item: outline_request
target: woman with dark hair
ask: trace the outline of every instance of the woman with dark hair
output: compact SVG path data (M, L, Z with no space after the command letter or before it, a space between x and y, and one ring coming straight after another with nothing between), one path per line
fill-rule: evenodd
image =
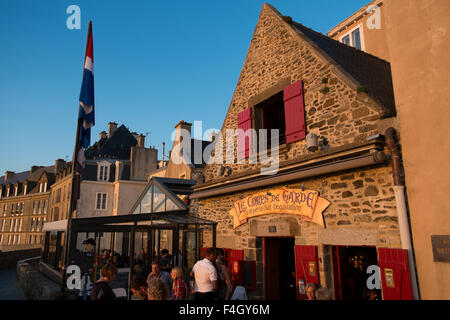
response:
M113 265L107 264L102 267L101 272L101 277L93 286L91 296L91 300L112 300L115 298L115 294L109 285L110 282L116 278L117 274L117 268Z
M222 256L218 256L216 259L216 263L218 274L218 283L217 298L220 300L229 300L231 296L232 288L232 278L230 270L228 269L226 265L225 258Z

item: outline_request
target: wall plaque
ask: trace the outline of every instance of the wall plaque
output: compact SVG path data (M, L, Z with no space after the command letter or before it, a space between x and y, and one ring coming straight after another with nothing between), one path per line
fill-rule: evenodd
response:
M432 235L431 238L433 254L433 258L434 262L450 262L450 235Z

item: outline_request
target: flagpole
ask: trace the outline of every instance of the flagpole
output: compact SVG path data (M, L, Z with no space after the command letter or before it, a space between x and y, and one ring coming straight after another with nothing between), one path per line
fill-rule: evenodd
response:
M75 145L73 153L72 162L71 194L70 198L66 232L64 253L63 260L63 270L62 285L61 290L63 293L66 285L67 272L66 273L69 262L69 258L70 252L69 247L71 236L71 225L72 221L73 211L77 209L77 201L79 197L80 189L80 183L81 179L78 161L78 155L80 147L80 127L82 123L83 119L79 118L78 117L76 130ZM89 21L86 44L85 57L83 63L83 75L84 71L84 66L87 54L89 43L89 39L92 32L92 21Z

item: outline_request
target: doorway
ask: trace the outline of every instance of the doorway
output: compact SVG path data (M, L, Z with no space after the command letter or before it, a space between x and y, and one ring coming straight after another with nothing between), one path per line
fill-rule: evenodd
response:
M336 300L363 300L367 299L368 290L367 289L367 280L370 274L367 274L367 268L371 265L378 265L377 252L375 247L361 246L332 246L334 283ZM375 290L377 294L378 299L381 300L381 290Z
M294 252L295 238L280 238L266 237L264 240L265 274L265 297L269 300L296 300L295 274L295 259Z

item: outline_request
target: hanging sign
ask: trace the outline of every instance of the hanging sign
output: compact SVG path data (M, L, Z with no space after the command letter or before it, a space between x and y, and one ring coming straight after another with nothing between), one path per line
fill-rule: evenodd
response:
M247 219L258 216L272 214L291 214L301 216L303 220L312 222L324 227L322 212L330 205L329 201L320 197L318 192L309 190L281 188L279 188L254 194L236 202L234 208L229 211L234 220L234 229L247 222Z

